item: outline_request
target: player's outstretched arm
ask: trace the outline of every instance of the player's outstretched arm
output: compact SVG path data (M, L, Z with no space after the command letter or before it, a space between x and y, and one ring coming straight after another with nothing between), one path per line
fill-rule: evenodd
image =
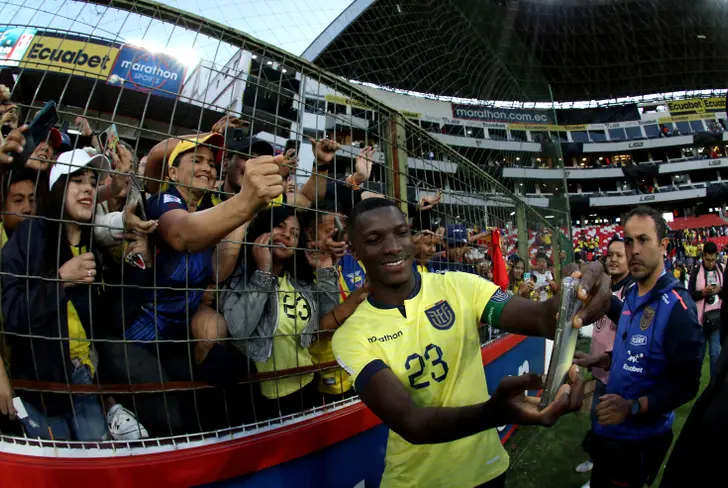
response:
M538 390L544 388L542 376L532 374L503 378L489 401L475 405L459 407L418 407L405 387L389 368L382 368L372 376L359 393L365 404L391 429L412 444L430 444L454 441L498 426L513 423L524 425L553 425L560 416L579 409L583 400L584 386L577 366L573 366L569 373L570 384L561 387L554 402L542 410L538 410L539 399L525 394L528 390Z
M517 296L511 297L504 307L499 318L498 328L507 332L526 335L554 338L557 322L557 315L561 298L559 294L552 298L544 302L536 302ZM570 276L581 279L578 295L583 304L579 312L575 315L573 323L575 328L579 328L586 324L592 323L604 316L610 308L612 296L610 279L599 263L593 262L586 267L583 273L578 271Z

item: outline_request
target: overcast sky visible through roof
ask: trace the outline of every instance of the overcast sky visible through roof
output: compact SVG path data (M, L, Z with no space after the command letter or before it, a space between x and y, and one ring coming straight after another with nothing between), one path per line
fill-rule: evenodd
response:
M12 0L8 2L0 2L0 17L4 24L35 26L42 29L51 28L96 35L100 37L138 43L142 41L145 47L160 50L169 50L191 67L200 59L211 61L217 64L225 64L235 51L228 46L222 46L215 40L203 37L175 26L154 21L148 18L109 8L75 1L53 0ZM298 55L350 4L350 0L169 0L161 3L199 15L242 31L254 37Z

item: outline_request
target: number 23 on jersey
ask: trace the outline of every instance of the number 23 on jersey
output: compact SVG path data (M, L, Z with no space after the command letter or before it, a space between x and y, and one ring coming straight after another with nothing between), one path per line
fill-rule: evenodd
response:
M439 383L445 380L449 371L448 363L444 360L443 350L437 345L433 344L429 344L425 349L423 354L415 353L409 355L406 360L405 367L409 374L408 377L410 386L415 389L421 389L429 387L432 380Z

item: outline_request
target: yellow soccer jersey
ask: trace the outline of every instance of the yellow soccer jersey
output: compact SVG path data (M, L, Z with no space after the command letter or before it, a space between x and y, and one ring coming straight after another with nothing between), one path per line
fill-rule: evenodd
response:
M386 364L408 389L415 403L422 407L456 407L483 403L489 399L479 342L478 327L486 305L498 290L497 286L473 274L457 272L417 274L419 285L400 308L387 308L372 300L366 300L335 334L333 340L334 353L342 367L351 375L356 387L360 387L375 365ZM509 457L500 442L495 428L454 442L426 445L412 445L394 432L389 432L382 487L470 487L480 485L504 473L509 465ZM371 363L364 375L358 376Z

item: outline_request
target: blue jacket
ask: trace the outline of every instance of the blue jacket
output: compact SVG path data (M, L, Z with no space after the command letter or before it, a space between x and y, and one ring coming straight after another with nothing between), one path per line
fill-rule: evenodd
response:
M660 435L671 429L674 418L673 410L693 399L699 389L704 339L702 329L698 322L695 304L682 284L669 274L663 274L649 293L640 297L636 285L629 289L623 303L615 297L608 317L618 324L613 350L607 394L616 394L628 400L635 400L646 395L648 402L648 410L645 414L631 415L621 424L607 426L595 423L595 433L611 438L629 440L644 440Z

